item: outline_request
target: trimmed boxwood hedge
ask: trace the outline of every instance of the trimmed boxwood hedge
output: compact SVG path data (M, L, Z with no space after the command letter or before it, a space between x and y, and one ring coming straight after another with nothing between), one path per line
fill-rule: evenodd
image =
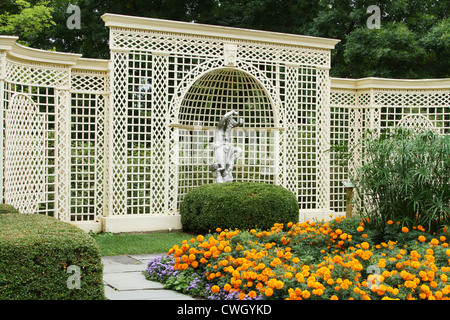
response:
M228 183L220 183L208 184L197 187L188 192L180 206L180 212L183 231L189 231L203 233L217 228L240 229L245 230L255 228L262 230L268 230L276 223L298 222L299 208L297 200L293 193L281 186L269 184L252 182L230 182Z
M103 268L99 247L91 236L75 226L44 215L20 214L0 214L0 300L104 300ZM79 288L73 288L71 280L75 278L76 274L67 270L70 265L79 266L80 284Z

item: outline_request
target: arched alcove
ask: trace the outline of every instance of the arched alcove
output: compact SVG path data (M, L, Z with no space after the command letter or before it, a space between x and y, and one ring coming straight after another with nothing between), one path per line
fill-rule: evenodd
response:
M213 177L208 166L213 163L214 150L213 145L215 127L225 113L234 109L239 113L238 117L244 120L243 126L234 129L233 138L233 145L241 148L243 152L237 160L233 173L235 181L257 181L269 183L274 183L276 178L276 142L278 135L277 123L272 102L264 87L255 77L241 70L233 68L219 68L206 73L194 82L184 96L178 111L178 123L177 127L179 143L178 160L178 202L182 200L185 194L193 187L207 183L213 183Z

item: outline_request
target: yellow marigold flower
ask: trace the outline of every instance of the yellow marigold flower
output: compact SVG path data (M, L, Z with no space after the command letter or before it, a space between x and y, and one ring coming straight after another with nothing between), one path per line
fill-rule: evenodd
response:
M362 226L360 226L357 228L357 232L361 232L365 230L364 229Z

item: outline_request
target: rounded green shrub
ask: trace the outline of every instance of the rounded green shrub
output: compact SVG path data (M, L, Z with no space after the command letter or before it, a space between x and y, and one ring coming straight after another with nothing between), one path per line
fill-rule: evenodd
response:
M44 215L32 214L0 214L0 300L104 300L103 267L99 247L93 238L88 234L75 226Z
M208 184L197 187L187 193L180 207L181 222L184 231L189 231L202 233L218 228L227 229L248 229L257 228L261 230L268 230L276 223L298 222L299 208L297 200L293 193L281 186L269 184L250 182L230 182L217 184Z

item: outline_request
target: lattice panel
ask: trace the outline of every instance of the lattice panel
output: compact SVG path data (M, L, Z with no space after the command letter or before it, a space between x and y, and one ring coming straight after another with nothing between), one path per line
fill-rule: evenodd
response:
M126 196L126 191L127 185L126 181L127 131L128 99L128 53L120 52L112 52L113 70L112 87L114 88L113 103L111 107L110 120L110 139L112 146L109 173L110 177L109 192L111 196L108 200L110 201L109 207L111 215L121 215L126 214L127 205Z
M360 125L359 117L359 112L355 109L357 101L357 97L356 90L344 89L332 89L330 93L330 145L340 147L335 151L330 151L330 208L338 213L345 213L346 209L346 193L343 185L343 181L348 181L349 177L349 161L345 157L345 153L353 146L352 142L355 136L355 126Z
M329 66L330 62L330 54L328 50L312 49L299 47L277 46L254 45L246 44L242 44L238 46L238 55L241 59L256 61L267 61L283 63L289 63L307 66Z
M320 209L325 209L329 208L330 200L330 156L328 151L330 147L330 113L329 109L330 97L330 81L328 69L317 69L317 113L318 111L317 120L317 152L318 156L317 169L317 207Z
M107 86L107 76L106 72L98 72L77 70L77 71L71 73L71 92L77 91L88 92L92 93L93 92L105 92L110 89Z
M44 183L45 170L44 166L45 138L44 116L38 113L38 108L31 98L24 94L14 94L5 113L5 157L4 161L5 169L5 202L14 206L22 213L36 213L39 209L39 203L43 201L45 188Z
M411 116L417 119L425 117L431 122L431 128L435 128L441 133L445 133L449 132L450 124L450 92L447 90L436 91L432 90L380 90L374 93L374 104L380 108L380 129L390 128L398 126L404 117Z
M15 93L21 93L30 97L37 106L39 114L43 116L44 134L44 173L43 177L44 181L44 196L42 200L38 205L38 213L50 216L55 216L56 198L56 168L55 145L55 95L53 88L43 87L36 87L5 83L5 109L7 110L9 105L9 101Z
M398 127L401 127L411 129L414 131L429 130L437 131L433 124L429 119L429 118L423 115L419 114L411 114L402 118L398 124Z
M318 177L317 174L318 156L317 141L318 137L317 118L318 114L317 99L318 92L317 81L317 71L313 68L301 67L299 70L298 84L299 82L298 95L298 110L297 114L298 132L298 161L299 173L298 177L299 183L298 189L299 199L299 205L301 209L317 209L317 194L318 186L317 181Z
M102 160L103 158L102 151L103 143L102 139L103 129L98 123L98 120L102 119L102 113L104 101L93 94L72 94L71 117L71 137L70 188L70 217L71 221L94 221L98 212L102 212L102 196L103 178L102 174L103 164ZM97 203L101 204L97 208Z
M17 84L40 86L57 87L66 87L69 83L69 71L68 67L62 67L58 65L38 64L23 63L15 61L6 60L6 77L5 81Z
M271 103L262 86L258 83L254 77L235 69L219 69L207 73L194 83L184 97L178 113L178 123L182 125L197 125L209 127L215 127L222 117L227 111L234 110L239 111L239 117L244 119L244 127L249 128L269 128L274 127L274 115Z
M286 67L285 94L285 102L284 106L285 110L284 134L284 163L282 164L283 176L283 186L294 193L298 197L298 186L299 173L298 158L298 107L299 99L298 94L299 92L298 87L299 71L297 67ZM298 199L301 201L304 199Z
M152 128L150 153L151 161L151 169L150 173L152 181L151 188L152 192L151 201L151 207L152 213L159 212L168 212L167 194L168 186L168 147L169 137L168 133L169 127L169 119L167 115L168 98L167 94L168 90L168 56L153 55L152 66L152 82L153 86L152 97Z
M330 209L338 213L345 212L346 206L345 189L343 185L343 181L348 181L348 161L341 156L347 151L350 132L350 113L351 111L349 107L340 107L331 105L330 110L330 145L334 145L339 146L341 151L330 151Z
M127 48L137 50L169 52L173 54L192 55L198 56L217 57L223 55L223 45L221 41L216 41L212 39L197 37L198 38L178 36L174 34L163 34L152 32L140 31L128 29L113 29L112 34L112 48Z
M57 123L56 132L57 152L56 156L57 162L57 209L57 217L61 220L66 221L70 221L69 202L70 204L70 119L70 95L68 90L56 90L56 97L57 101L56 110L57 112L56 117Z

